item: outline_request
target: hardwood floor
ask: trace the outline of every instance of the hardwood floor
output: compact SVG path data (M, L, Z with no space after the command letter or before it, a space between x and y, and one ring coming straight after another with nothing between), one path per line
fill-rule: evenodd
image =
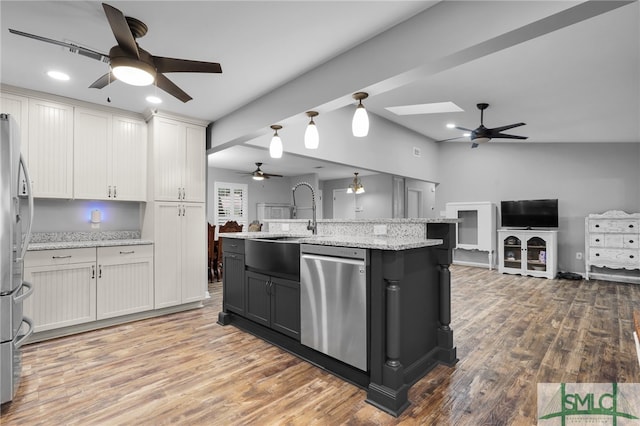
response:
M409 391L410 407L397 419L365 403L366 392L232 326L223 327L216 324L221 302L221 283L210 284L211 297L204 308L30 345L23 348L23 381L14 402L3 408L0 424L7 425L159 425L163 424L216 425L334 425L338 424L363 425L536 425L536 388L538 382L640 382L640 374L633 336L633 309L640 309L640 285L592 281L549 280L508 275L477 268L454 266L452 270L452 325L460 362L454 367L438 366Z

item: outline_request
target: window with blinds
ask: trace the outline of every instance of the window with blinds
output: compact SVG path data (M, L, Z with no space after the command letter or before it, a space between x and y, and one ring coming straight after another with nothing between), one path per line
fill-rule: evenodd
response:
M228 221L236 221L239 225L244 225L245 230L248 226L248 184L243 184L219 182L215 182L214 189L216 198L215 221L215 225L222 225Z

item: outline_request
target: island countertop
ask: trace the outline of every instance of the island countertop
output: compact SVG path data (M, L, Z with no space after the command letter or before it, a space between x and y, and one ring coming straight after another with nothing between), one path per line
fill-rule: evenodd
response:
M358 248L388 250L403 250L440 245L444 241L440 239L430 239L415 237L392 237L381 235L352 236L348 235L329 235L325 236L321 235L299 234L268 232L238 232L236 233L224 233L220 234L220 238L253 239L275 239L284 237L299 239L300 244L309 244Z

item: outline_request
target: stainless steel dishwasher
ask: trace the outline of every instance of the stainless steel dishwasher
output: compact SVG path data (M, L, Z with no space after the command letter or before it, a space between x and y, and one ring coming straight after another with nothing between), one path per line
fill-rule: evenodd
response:
M301 329L300 333L301 343L316 350L362 370L367 371L367 293L366 289L367 253L366 249L300 244L300 265Z

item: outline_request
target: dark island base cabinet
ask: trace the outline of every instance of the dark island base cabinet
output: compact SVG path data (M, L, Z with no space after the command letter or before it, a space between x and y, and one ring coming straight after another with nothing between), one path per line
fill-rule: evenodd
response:
M245 267L244 244L244 240L231 240L223 239L223 266L224 270L223 277L223 306L224 310L234 312L241 315L245 315Z
M299 341L300 337L300 287L299 282L282 278L270 276L250 271L245 271L246 287L246 317L251 320L280 332Z

